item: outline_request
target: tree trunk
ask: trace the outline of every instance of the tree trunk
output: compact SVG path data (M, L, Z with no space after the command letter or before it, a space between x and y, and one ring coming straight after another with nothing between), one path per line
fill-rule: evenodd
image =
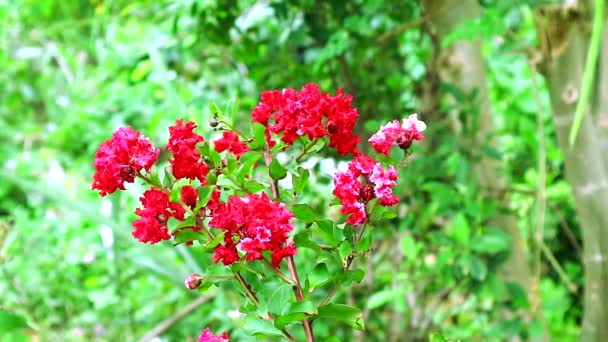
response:
M585 277L584 312L581 341L608 341L608 157L602 147L608 142L606 128L608 124L608 43L605 30L601 59L601 68L596 74L595 97L590 101L574 145L570 146L568 139L579 94L591 29L592 9L555 5L541 8L535 13L539 38L544 59L542 67L545 75L553 109L553 120L564 159L567 179L572 188L579 222L582 230Z
M491 137L494 132L494 126L491 106L488 94L485 63L481 51L480 41L476 41L457 41L441 52L441 67L440 76L443 81L457 86L468 94L476 89L475 108L479 108L479 115L469 114L468 119L475 120L476 128L475 135L471 137L471 146L475 147L473 154L480 157L480 161L475 165L473 170L478 177L480 186L487 188L505 188L506 180L502 170L502 163L485 155L480 147L487 143L491 148L497 146ZM501 275L504 280L517 283L526 293L532 293L533 281L527 259L528 254L526 250L525 242L518 228L518 220L514 213L501 213L492 219L491 224L505 230L511 238L511 251L510 256L504 267ZM424 0L423 4L427 18L440 40L468 19L474 19L480 16L480 8L478 2L474 0ZM501 207L508 208L509 199L507 195L497 199L505 204Z

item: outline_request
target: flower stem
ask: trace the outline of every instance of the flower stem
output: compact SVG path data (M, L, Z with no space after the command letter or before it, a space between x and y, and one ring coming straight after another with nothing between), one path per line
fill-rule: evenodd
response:
M289 256L287 259L288 267L294 286L294 293L297 301L301 303L304 299L302 287L299 279L297 271L295 262L293 256ZM306 338L306 342L314 342L315 339L311 324L308 319L303 319L302 323ZM275 199L279 199L280 195L278 185L278 181L272 178L270 174L270 168L268 171L269 175L272 194ZM272 154L269 146L266 143L265 148L265 163L268 168L272 162Z

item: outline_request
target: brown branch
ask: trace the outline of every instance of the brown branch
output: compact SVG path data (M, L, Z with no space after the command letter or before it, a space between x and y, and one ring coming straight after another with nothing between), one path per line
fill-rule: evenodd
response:
M180 320L189 314L197 308L211 299L213 297L208 295L209 296L202 296L191 302L175 314L160 323L143 336L138 342L147 342L151 341L174 325Z

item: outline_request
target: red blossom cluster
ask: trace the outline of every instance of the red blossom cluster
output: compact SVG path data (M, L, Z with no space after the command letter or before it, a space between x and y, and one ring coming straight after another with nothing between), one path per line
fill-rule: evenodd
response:
M170 239L167 226L167 221L171 216L179 220L184 220L185 210L177 203L169 201L169 195L158 189L153 187L145 192L140 199L143 209L137 208L135 212L140 218L133 222L133 230L132 235L138 240L145 243L149 243L153 244L161 241Z
M391 147L396 145L405 150L410 147L413 140L420 140L424 139L424 135L420 133L426 129L426 125L424 122L417 119L417 114L412 114L401 123L396 119L381 127L379 131L372 136L369 141L372 146L376 151L385 155L388 155Z
M170 135L169 141L165 148L166 150L170 150L173 156L169 161L172 166L172 170L173 176L177 179L185 178L190 179L198 179L203 184L205 184L205 178L208 171L208 167L201 159L201 155L196 146L199 143L204 141L204 138L193 131L197 127L195 123L190 121L183 125L183 119L179 119L174 126L169 127Z
M158 158L160 151L154 148L147 137L141 135L139 131L134 131L129 126L120 128L114 133L112 138L102 143L95 155L94 166L96 170L93 183L92 188L100 191L100 196L105 196L114 192L118 189L125 190L124 183L128 183L133 182L136 176L142 169L149 172L151 167Z
M291 221L293 214L286 209L284 204L271 201L267 194L263 193L240 197L233 195L224 203L220 202L214 211L209 226L224 230L224 244L218 245L215 250L214 257L215 262L221 261L227 266L241 259L236 248L246 253L245 258L250 261L263 259L262 251L270 251L273 265L278 268L282 259L296 253L295 247L292 242L287 242L288 234L294 229Z
M198 339L198 342L229 342L229 337L227 333L225 332L218 336L214 335L208 327L202 331L202 332Z
M358 114L357 109L351 106L352 96L345 96L342 90L338 90L336 96L320 92L317 84L306 84L299 92L290 88L262 92L260 102L252 113L252 120L267 126L266 137L270 146L274 145L270 132L276 134L283 133L281 140L290 146L299 136L306 136L311 140L318 139L329 135L329 146L336 149L339 154L345 155L356 151L356 146L360 139L353 132Z
M247 147L247 145L239 140L239 136L235 133L231 131L224 131L222 137L214 141L214 145L216 152L220 153L224 151L228 151L236 156L237 159L239 159L241 155L251 150Z
M342 214L346 215L350 215L346 221L348 224L356 225L364 223L366 219L365 204L374 198L378 198L381 205L386 206L390 206L396 204L400 199L392 193L392 188L396 183L398 176L396 170L391 164L387 170L382 167L381 163L377 162L371 158L362 154L357 154L346 170L337 172L334 179L334 184L335 188L333 194L338 197L342 206ZM362 177L363 182L359 181Z

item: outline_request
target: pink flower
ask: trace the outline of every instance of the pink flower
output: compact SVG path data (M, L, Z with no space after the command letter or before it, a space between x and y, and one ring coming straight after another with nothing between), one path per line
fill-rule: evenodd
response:
M149 172L151 167L158 158L160 151L154 148L147 137L140 135L139 131L134 131L129 126L120 128L114 133L112 138L102 143L95 155L94 165L96 170L93 183L91 188L99 190L102 197L112 193L118 189L124 190L124 182L130 183L133 182L137 174L143 169Z
M212 213L212 218L208 225L215 228L224 230L224 244L216 247L214 257L215 262L222 261L226 266L240 259L237 248L245 253L245 258L250 261L264 258L261 252L272 251L271 258L274 266L278 268L282 259L296 253L295 247L288 241L288 234L294 229L291 221L293 214L286 209L284 204L271 201L266 193L249 195L242 198L235 195L231 196L226 203L220 202L217 207ZM238 243L233 240L238 238Z
M405 150L410 147L413 140L420 140L424 139L424 135L420 133L426 129L426 125L424 122L417 119L417 114L412 114L400 124L398 120L394 120L381 127L379 131L372 136L369 141L372 146L376 151L385 155L388 155L391 147L397 145Z
M256 107L252 113L252 120L267 126L266 137L270 146L274 145L271 134L282 134L281 140L288 145L292 145L298 137L305 136L312 140L318 139L329 136L329 146L335 148L339 154L346 155L355 151L360 138L352 133L359 113L351 105L353 96L344 96L343 90L338 90L336 96L320 92L318 84L306 84L298 93L295 89L287 88L281 91L275 90L262 92L260 103Z
M168 234L167 221L171 216L179 220L184 220L185 210L177 203L169 201L169 196L160 189L152 188L144 193L140 200L144 208L139 208L134 212L141 217L132 223L134 228L132 235L141 242L154 244L163 240L170 240L170 235Z
M381 163L377 162L371 158L362 154L357 154L346 170L337 172L334 178L334 189L333 194L338 197L342 206L341 214L349 215L346 221L347 224L356 225L364 223L367 217L365 210L365 204L374 198L378 198L381 206L390 206L398 203L399 198L393 194L392 188L396 183L398 176L395 169L392 165L386 170L382 167Z
M225 131L220 139L214 141L215 150L219 153L227 150L235 155L239 159L241 155L251 150L245 144L239 140L239 136L235 133L231 131Z
M169 141L165 148L166 150L170 150L173 156L169 161L172 166L172 170L173 176L177 179L185 178L192 179L197 178L202 184L206 184L205 179L209 168L202 162L200 153L196 147L197 144L204 141L203 137L193 132L197 125L193 122L188 122L184 125L182 119L178 119L175 126L169 126L170 136Z
M229 342L229 337L227 333L225 332L221 334L223 335L217 336L216 336L212 333L208 327L202 331L202 332L198 339L198 342Z
M185 287L191 290L193 290L198 289L201 285L203 278L203 276L199 274L193 273L191 273L185 278L184 283Z

